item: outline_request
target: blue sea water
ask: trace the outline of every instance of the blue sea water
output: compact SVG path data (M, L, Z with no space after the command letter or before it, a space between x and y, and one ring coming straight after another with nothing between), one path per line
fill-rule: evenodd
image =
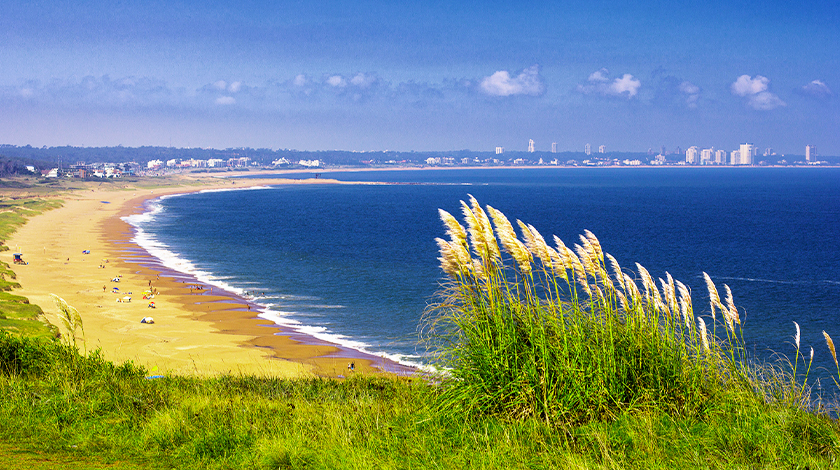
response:
M541 169L485 169L351 172L321 172L321 178L401 183L389 185L280 185L257 190L196 193L156 201L151 212L134 220L145 246L172 266L197 275L203 280L252 296L265 307L264 317L326 339L412 363L424 363L425 348L417 340L422 315L440 287L441 275L434 237L446 237L436 209L442 208L460 218L460 202L472 194L481 202L534 226L549 240L555 234L571 246L585 229L591 230L627 270L639 261L656 279L668 272L691 287L696 311L708 315L708 297L701 275L705 270L719 286L728 283L742 312L746 344L758 357L769 358L775 352L793 356L794 320L801 325L803 349L815 347L815 365L827 368L818 374L829 377L835 368L821 335L822 329L840 339L840 169L740 168Z

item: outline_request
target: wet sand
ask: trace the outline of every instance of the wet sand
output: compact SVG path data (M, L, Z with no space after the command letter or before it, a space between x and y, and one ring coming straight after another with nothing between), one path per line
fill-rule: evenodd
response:
M13 251L21 252L28 265L14 268L22 287L14 292L43 307L49 322L59 326L58 309L49 294L57 294L80 312L84 325L85 349L100 348L105 358L118 362L131 361L145 367L154 374L214 375L228 373L292 377L319 376L342 377L351 373L392 372L410 374L411 370L387 360L325 342L278 326L272 322L257 317L257 306L232 293L202 284L189 275L168 269L132 241L132 227L120 218L145 211L144 202L164 195L208 189L284 184L347 184L326 180L281 180L277 179L237 181L206 177L182 179L183 185L152 189L121 185L117 187L90 186L61 196L64 206L33 217L6 241L11 250L0 254L0 259L11 264ZM154 317L154 324L140 324L144 316ZM153 299L144 299L144 291L156 293ZM355 372L348 371L349 362L354 362ZM118 302L127 296L132 297L130 302Z

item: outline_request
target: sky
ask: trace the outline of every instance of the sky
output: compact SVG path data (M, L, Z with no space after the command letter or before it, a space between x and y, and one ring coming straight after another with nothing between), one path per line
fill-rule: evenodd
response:
M0 3L0 143L39 146L158 146L224 148L241 147L310 150L493 150L496 146L525 151L531 138L537 150L582 151L586 143L612 151L638 151L698 147L731 150L746 142L784 154L804 155L805 145L815 145L820 155L840 156L840 2L835 0L791 1L697 0L478 1L399 2L375 0L339 1L45 0Z

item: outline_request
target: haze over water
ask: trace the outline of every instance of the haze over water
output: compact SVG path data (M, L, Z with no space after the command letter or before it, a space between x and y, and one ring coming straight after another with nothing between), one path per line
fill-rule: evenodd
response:
M828 368L817 374L829 377L835 369L820 330L840 338L840 250L836 233L840 220L840 169L729 168L615 169L539 169L479 169L322 173L322 177L356 181L380 181L423 184L367 185L284 185L261 190L200 193L158 200L153 213L133 221L142 231L140 242L174 268L195 273L201 280L251 295L266 307L265 317L327 339L410 362L424 362L425 349L418 341L418 327L442 280L435 237L446 237L436 209L441 208L460 218L460 201L473 194L482 205L492 205L510 217L534 225L548 241L555 234L570 246L586 228L597 235L605 251L615 256L625 270L634 270L637 261L659 279L667 271L692 289L695 313L709 316L708 298L701 274L706 271L722 291L724 282L732 288L736 305L740 307L748 349L765 359L774 351L792 356L793 320L801 324L803 351L815 347L815 365Z

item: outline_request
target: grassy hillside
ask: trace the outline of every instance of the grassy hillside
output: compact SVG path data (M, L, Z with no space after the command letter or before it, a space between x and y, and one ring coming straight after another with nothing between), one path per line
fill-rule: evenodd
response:
M488 415L466 417L440 410L440 388L423 380L357 376L344 381L324 379L290 380L242 376L201 379L185 377L146 379L147 372L130 364L114 365L103 360L96 352L85 358L72 348L51 341L18 337L0 332L0 432L7 443L52 455L102 461L121 460L149 468L664 468L828 468L838 452L838 428L831 418L795 408L766 404L737 392L721 398L700 417L688 417L654 408L633 409L574 425L547 424L539 418L514 419Z

